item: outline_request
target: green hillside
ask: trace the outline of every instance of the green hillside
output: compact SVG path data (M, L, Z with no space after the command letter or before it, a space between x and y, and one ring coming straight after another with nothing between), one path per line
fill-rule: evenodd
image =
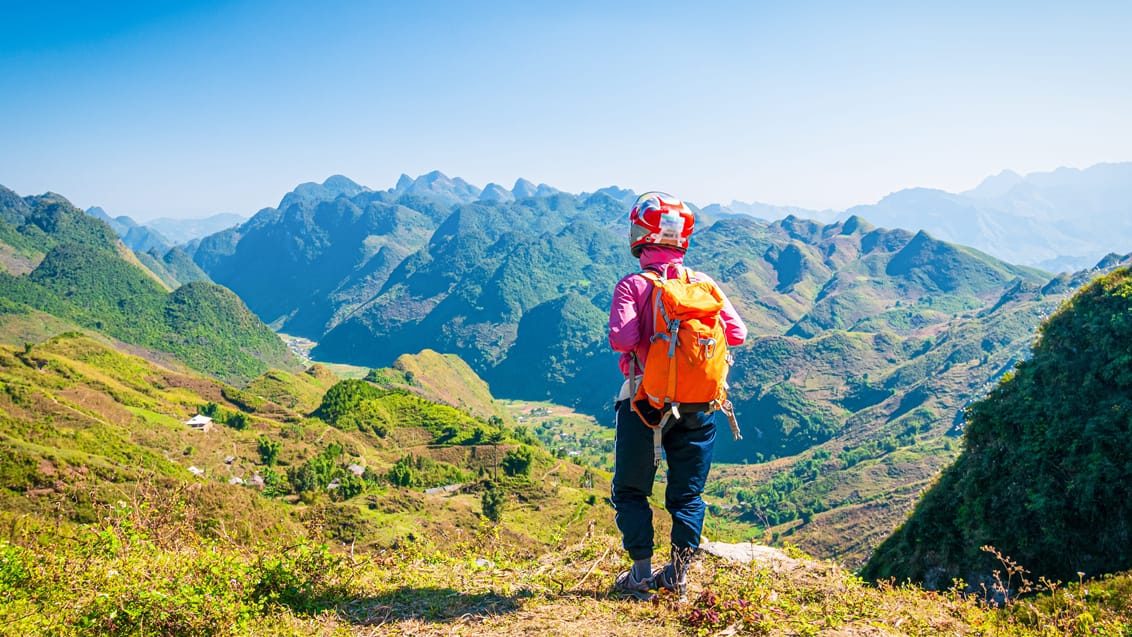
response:
M0 185L0 218L10 226L6 233L18 235L21 245L16 245L42 253L62 243L74 243L108 247L118 244L117 236L108 225L81 212L61 196L53 193L23 198Z
M382 386L406 389L431 401L452 406L482 418L509 420L508 412L495 401L487 384L459 357L448 354L440 354L431 350L425 350L417 354L405 354L397 358L392 367L372 370L366 379Z
M323 396L329 388L341 379L319 363L308 368L301 374L292 374L278 370L271 370L249 382L244 388L249 393L286 408L302 413L314 412L321 404Z
M245 382L272 367L294 367L295 361L282 342L228 290L206 282L189 283L171 292L166 284L119 243L115 234L105 223L81 212L57 194L20 199L8 190L0 222L19 239L9 252L34 248L34 267L0 272L0 313L26 315L33 311L48 314L67 324L95 331L122 342L151 350L168 353L195 369L234 382ZM174 255L168 265L180 276L192 277L186 265ZM158 269L176 283L169 269Z
M484 486L489 480L516 502L506 509L507 533L518 545L545 541L554 528L593 508L595 491L577 486L596 479L585 468L553 458L521 430L506 427L500 419L483 419L399 389L384 389L361 380L338 381L318 367L297 375L274 370L241 389L189 373L171 371L79 335L65 334L38 345L0 348L0 443L5 448L0 468L0 512L45 514L49 504L68 520L83 523L115 491L132 493L152 485L205 485L209 503L201 503L230 534L241 528L247 540L287 530L315 512L328 516L326 534L345 534L360 546L385 546L406 534L433 529L475 529L480 522L479 501ZM184 423L197 413L211 416L217 425L209 431L195 430ZM452 493L429 495L423 489L465 483ZM420 517L422 507L443 508L446 512ZM69 499L78 486L91 491L80 500ZM261 518L247 519L244 510L251 505ZM542 521L528 529L520 522L534 517ZM362 468L357 477L346 468L352 464Z
M1132 623L1126 600L1132 581L1129 577L1085 581L1021 601L1012 599L1003 606L958 591L935 593L911 587L869 586L851 574L822 563L773 552L745 565L709 556L692 566L686 603L664 594L654 604L628 601L609 594L608 583L624 565L613 554L617 549L608 536L599 534L557 544L534 555L516 550L489 530L449 540L444 551L430 552L409 541L400 550L369 556L310 541L264 543L251 552L224 539L202 538L190 529L198 510L180 494L165 494L158 509L156 496L119 502L101 515L102 530L88 529L62 536L48 525L25 521L11 539L0 541L5 589L0 589L0 624L7 635L186 635L221 634L295 636L443 635L470 634L500 637L518 635L713 635L825 636L893 634L923 637L990 634L1011 637L1124 635Z
M1132 566L1132 541L1129 532L1132 437L1132 270L1124 268L1091 282L1043 324L1031 358L1017 365L987 397L971 405L968 410L963 452L925 495L910 518L878 550L864 570L867 577L909 579L942 586L957 576L975 582L985 579L999 562L980 547L992 546L1030 571L1032 576L1071 581L1080 572L1096 575L1124 570Z
M688 602L664 595L654 605L626 601L610 594L610 581L627 565L601 494L608 491L608 475L555 459L524 441L521 433L402 391L355 380L339 382L317 367L298 375L272 371L240 389L194 374L171 371L81 336L64 335L36 345L0 350L0 527L0 633L72 635L299 635L446 634L466 630L485 635L550 634L695 634L832 635L889 633L915 635L961 634L1046 635L1052 626L1067 635L1123 635L1131 622L1127 576L1087 582L1000 607L957 590L940 595L912 587L871 587L838 567L771 550L746 566L707 556L692 564ZM211 430L195 430L182 422L197 412L211 413L217 422ZM500 509L487 509L487 492L502 493ZM461 489L430 491L454 479L468 480ZM1087 585L1090 596L1073 594Z
M568 572L574 583L584 583L583 559L590 559L598 536L607 545L612 535L612 516L600 495L608 490L608 476L550 456L523 432L396 389L383 389L360 380L338 382L318 366L298 375L273 370L240 389L203 376L169 370L79 335L66 334L37 345L0 348L0 524L6 531L0 542L0 634L119 635L178 634L310 634L324 610L333 614L369 594L409 607L448 599L429 588L448 579L531 562L533 555L559 554L559 574L533 573L528 579L549 584ZM198 413L213 417L212 428L195 429L184 422Z
M143 252L135 252L136 258L148 269L159 277L164 284L173 290L183 284L198 281L211 282L210 278L201 270L181 248L173 247L163 252L153 249Z

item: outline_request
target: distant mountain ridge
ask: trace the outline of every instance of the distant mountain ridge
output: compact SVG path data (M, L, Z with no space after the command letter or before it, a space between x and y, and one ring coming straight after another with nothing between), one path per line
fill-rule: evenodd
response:
M198 267L178 244L191 241L232 225L241 218L235 215L222 214L204 219L190 219L184 220L162 219L155 220L146 225L140 225L128 216L112 217L99 206L86 209L86 214L106 222L116 233L125 246L134 252L137 259L172 290L183 284L198 281L211 282L210 278ZM152 226L164 227L174 238L170 239Z
M160 218L145 221L142 225L155 230L175 245L182 246L193 241L237 225L246 220L245 216L232 213L219 213L207 217L195 219Z
M747 203L733 200L730 204L713 203L703 207L703 212L713 216L741 214L751 216L763 221L771 221L791 216L816 220L829 223L839 218L840 212L832 210L816 210L793 206L782 206L756 202Z
M1055 271L1073 271L1090 267L1108 252L1125 253L1132 249L1132 162L1095 165L1085 169L1060 168L1054 171L1033 173L1023 176L1008 170L989 178L973 189L959 194L923 188L906 189L892 194L875 204L849 208L843 215L858 215L877 225L925 230L944 240L971 246L1008 261Z
M989 177L973 189L959 193L915 187L893 192L876 203L853 206L843 211L809 209L760 203L709 204L702 209L713 216L743 214L768 221L793 216L829 223L859 216L878 226L916 231L923 230L942 240L970 246L1004 260L1056 272L1070 272L1089 268L1109 252L1125 253L1132 249L1132 162L1098 164L1084 169L1065 168L1022 175L1008 169Z
M118 235L126 246L136 252L146 252L150 250L156 250L163 253L172 247L172 243L159 232L147 227L138 224L128 216L121 216L113 218L100 207L93 207L86 210L87 214L107 222Z
M1108 252L1125 253L1132 244L1132 162L1095 165L1085 169L1064 168L1022 175L1010 170L988 177L974 189L956 194L929 188L910 188L892 193L876 203L854 206L844 211L818 210L756 202L711 203L702 207L702 212L712 219L730 215L748 215L767 222L791 216L829 223L859 216L878 226L928 231L936 238L977 248L1007 261L1053 271L1074 271L1090 267ZM510 190L494 182L482 188L435 171L413 178L402 173L395 186L380 193L383 200L420 197L443 209L479 200L507 202L532 197L549 197L562 191L519 178ZM100 209L92 207L119 232L127 246L139 252L191 242L244 221L237 215L218 215L202 220L157 219L139 225L128 217L111 218ZM295 203L327 201L374 191L342 175L333 175L320 184L312 182L301 184L283 198L277 208L282 210ZM435 214L437 223L444 214Z
M107 222L115 231L127 247L137 252L146 252L153 250L164 252L175 246L181 246L236 225L242 222L247 218L231 213L222 213L199 219L185 219L159 218L140 223L128 216L111 217L102 207L87 208L86 213Z
M433 171L414 179L402 174L394 188L387 191L388 195L397 198L406 195L423 197L449 205L460 203L468 203L479 198L483 191L479 188L468 183L459 177L451 178L439 171Z

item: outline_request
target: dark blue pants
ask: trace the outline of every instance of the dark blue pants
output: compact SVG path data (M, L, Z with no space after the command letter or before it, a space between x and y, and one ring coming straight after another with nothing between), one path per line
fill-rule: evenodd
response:
M695 413L685 415L673 424L662 439L668 468L665 506L672 519L671 543L674 549L688 549L693 551L699 547L705 512L702 495L711 464L716 430L713 414ZM652 514L648 499L651 494L656 471L653 446L653 429L646 426L632 409L627 399L617 404L615 463L611 500L616 512L616 523L622 535L624 547L633 560L649 558L653 553L653 537Z

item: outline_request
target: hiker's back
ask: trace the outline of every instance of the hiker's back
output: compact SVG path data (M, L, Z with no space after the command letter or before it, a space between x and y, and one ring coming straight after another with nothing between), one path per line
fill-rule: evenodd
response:
M710 411L720 407L726 399L726 378L729 366L725 323L721 314L724 306L724 297L713 281L682 267L677 278L664 279L655 272L646 270L640 274L653 283L650 307L654 328L643 365L643 382L634 399L634 406L648 424L657 426L667 410L677 419L682 411Z

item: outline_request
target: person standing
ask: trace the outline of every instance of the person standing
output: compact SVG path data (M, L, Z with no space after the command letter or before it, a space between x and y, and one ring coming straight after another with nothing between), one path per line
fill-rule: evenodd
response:
M624 547L634 565L616 577L614 590L641 599L652 599L653 590L668 589L684 596L687 565L699 546L706 509L702 496L711 463L719 411L687 411L664 423L662 433L646 424L632 404L657 327L653 309L654 279L682 279L715 284L709 276L686 268L683 262L694 227L694 212L680 200L661 191L642 194L630 210L630 252L639 259L641 271L624 276L614 289L609 321L609 344L620 354L620 368L626 379L615 403L616 415L615 463L611 497ZM672 519L671 560L653 571L654 535L649 501L661 453L656 441L662 445L668 464L665 507ZM719 314L728 346L743 344L748 331L731 303L720 291L723 304Z

